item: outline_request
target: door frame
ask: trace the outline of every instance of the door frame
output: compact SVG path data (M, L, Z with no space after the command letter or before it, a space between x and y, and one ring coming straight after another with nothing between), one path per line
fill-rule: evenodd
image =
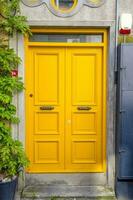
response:
M106 172L107 170L107 159L106 148L107 134L106 136L107 130L107 121L106 116L107 116L106 112L107 108L107 55L108 57L107 48L107 29L102 29L78 28L55 28L55 26L52 30L52 28L35 28L31 29L32 33L65 33L74 34L72 33L82 34L86 33L87 34L102 34L103 36L103 41L100 43L66 43L50 42L52 43L46 42L30 42L28 38L28 36L25 36L24 42L25 50L25 85L26 85L28 78L27 68L29 64L28 61L28 52L28 48L31 47L56 47L54 46L62 47L60 46L69 47L101 47L103 51L103 66L102 81L103 79L102 85L103 91L102 95L103 115L102 127L103 133L103 143L102 141L103 147L102 151L103 161L103 172ZM29 153L29 148L27 140L28 140L27 128L28 124L27 120L25 120L26 135L25 140L25 146L27 154ZM25 111L25 119L27 119L27 114L26 109L27 105L26 92L25 94L25 100L26 104ZM35 172L31 172L29 173L33 173Z

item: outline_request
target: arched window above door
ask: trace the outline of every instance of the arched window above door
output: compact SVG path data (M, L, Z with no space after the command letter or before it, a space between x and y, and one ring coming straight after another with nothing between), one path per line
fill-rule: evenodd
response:
M21 0L23 4L30 7L34 7L41 6L43 3L46 4L50 11L57 16L64 17L68 17L73 15L77 13L81 8L84 5L94 8L102 6L105 2L107 0Z

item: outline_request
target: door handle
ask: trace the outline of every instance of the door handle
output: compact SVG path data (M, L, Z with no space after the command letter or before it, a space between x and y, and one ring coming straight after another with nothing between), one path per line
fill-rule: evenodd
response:
M54 110L54 106L42 106L41 105L40 110Z
M78 106L77 109L80 110L91 110L92 108L88 106Z

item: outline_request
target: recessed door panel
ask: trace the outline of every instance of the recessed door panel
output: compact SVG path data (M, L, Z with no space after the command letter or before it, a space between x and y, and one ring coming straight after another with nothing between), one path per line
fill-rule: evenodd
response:
M51 163L55 164L53 163L58 163L59 161L59 143L58 139L57 141L46 141L40 140L42 141L36 141L35 144L35 163L51 164Z
M96 102L96 88L95 90L96 82L96 68L95 70L96 64L95 66L96 58L97 60L95 53L94 55L91 53L85 52L84 54L77 51L78 52L73 53L71 62L72 66L72 91L73 105L85 105L89 103L90 104L95 104Z
M35 55L35 95L35 104L38 105L43 104L41 105L47 104L54 105L59 103L59 55L58 53L46 52L36 52Z
M72 130L73 130L72 134L96 134L96 114L92 112L91 113L83 112L75 112L74 114L73 112L72 119Z
M72 164L84 164L88 163L88 164L92 163L96 163L96 146L95 141L87 140L78 140L76 141L77 140L73 141L72 146L73 150L72 148Z
M35 125L35 134L40 135L38 134L42 134L47 135L48 133L51 134L59 134L61 130L60 123L61 119L60 118L60 113L58 112L40 112L40 111L35 113L35 119L34 117L35 123L34 121Z

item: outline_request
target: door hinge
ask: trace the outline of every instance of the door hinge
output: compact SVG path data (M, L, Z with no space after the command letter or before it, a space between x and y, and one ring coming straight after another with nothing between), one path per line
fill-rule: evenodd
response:
M124 69L124 70L128 67L126 66L122 66L121 64L120 68L121 70Z

